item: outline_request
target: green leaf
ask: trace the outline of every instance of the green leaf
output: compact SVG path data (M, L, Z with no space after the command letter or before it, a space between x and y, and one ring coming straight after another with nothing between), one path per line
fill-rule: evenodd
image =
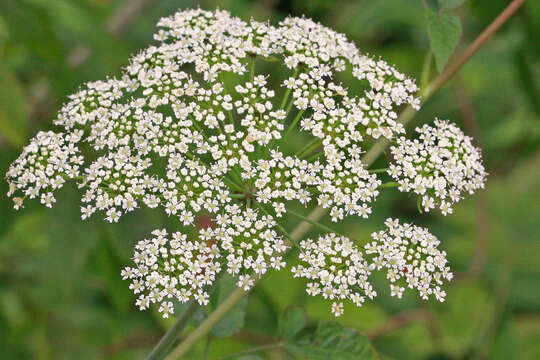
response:
M220 322L219 321L212 330L212 334L217 337L229 337L240 331L244 325L247 303L247 297L244 297L238 304L234 306ZM236 289L236 279L228 275L224 275L217 285L217 297L215 306L219 305L227 298L230 293Z
M456 8L464 4L466 0L439 0L439 4L442 10L451 10Z
M2 84L0 88L0 137L7 141L13 146L20 147L24 144L28 120L28 114L23 92L18 80L10 71L0 64L0 84Z
M306 341L305 339L297 342L284 344L284 348L293 355L302 359L321 360L354 360L377 359L379 358L369 341L355 330L343 328L340 324L333 322L328 322L320 324L312 338Z
M437 13L427 9L426 13L428 22L428 33L430 40L431 48L434 54L438 71L442 72L447 62L459 40L462 31L460 18L455 15L450 13Z
M279 330L279 337L283 339L289 339L293 337L304 328L307 323L307 317L306 313L304 309L299 307L291 306L286 309L281 315L280 317L278 326Z
M263 358L257 355L247 355L237 358L237 360L264 360Z

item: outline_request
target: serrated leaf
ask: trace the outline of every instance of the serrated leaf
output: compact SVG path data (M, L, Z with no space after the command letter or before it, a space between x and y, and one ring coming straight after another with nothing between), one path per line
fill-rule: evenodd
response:
M2 84L0 88L0 137L7 141L14 146L21 147L24 143L28 119L27 107L22 89L17 78L6 68L0 64L0 84Z
M241 301L233 307L221 321L217 323L215 327L212 330L212 334L217 337L229 337L240 331L243 327L245 318L247 302L247 297L243 297ZM236 279L226 274L219 282L216 289L217 293L216 306L220 304L227 298L230 293L236 289Z
M294 306L289 307L281 314L278 325L279 333L279 337L283 339L290 339L304 328L307 323L307 316L305 310L302 308Z
M378 359L379 357L368 340L353 329L347 329L334 322L321 323L312 338L306 341L291 342L284 344L284 348L293 355L302 359L321 360L355 360Z
M447 62L459 40L462 31L460 18L455 15L450 13L437 13L427 9L428 32L431 48L434 54L436 64L439 72L442 72Z
M456 8L464 4L466 0L439 0L439 4L442 10L451 10Z

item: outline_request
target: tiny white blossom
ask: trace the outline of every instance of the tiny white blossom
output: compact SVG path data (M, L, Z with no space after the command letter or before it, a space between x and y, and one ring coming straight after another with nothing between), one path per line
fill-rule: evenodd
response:
M343 303L342 302L336 303L335 301L332 305L332 313L337 317L342 316L344 311L343 307Z

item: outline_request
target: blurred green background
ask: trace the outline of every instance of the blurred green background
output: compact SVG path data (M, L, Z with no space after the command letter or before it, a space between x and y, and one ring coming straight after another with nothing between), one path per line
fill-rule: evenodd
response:
M530 0L464 67L457 77L434 96L415 117L412 127L439 117L455 121L482 146L489 175L487 189L457 205L453 216L417 215L415 201L395 191L386 191L374 206L374 214L368 221L351 219L341 225L343 231L361 237L381 228L383 220L389 216L410 219L429 228L442 241L457 277L446 289L448 295L446 303L423 302L408 293L401 302L390 297L386 288L375 282L381 296L358 309L346 304L345 316L337 321L368 336L381 354L400 359L540 359L540 39L540 1ZM180 8L201 6L206 9L221 8L241 17L276 22L288 15L305 15L348 35L363 52L376 54L409 75L418 78L429 46L426 17L420 0L376 0L334 1L322 0L204 1L160 0L0 0L0 171L3 175L29 138L41 129L51 129L51 122L63 101L84 82L118 74L130 55L151 43L156 21ZM161 319L156 311L139 312L133 305L134 298L119 275L121 268L129 263L133 245L155 228L166 225L169 220L159 214L143 210L123 217L119 224L110 225L98 218L81 223L79 212L79 196L75 186L67 186L59 192L56 206L49 210L32 201L19 213L12 210L5 181L0 181L0 359L142 359L172 323ZM229 338L214 338L209 354L210 359L274 340L278 315L290 304L304 305L311 325L331 318L328 302L305 295L302 281L293 280L287 271L267 275L249 297L244 329ZM456 52L465 48L510 2L505 0L477 1L466 1L453 12L461 18L464 31ZM191 355L193 359L202 359L203 341ZM266 353L269 359L283 358L280 350Z

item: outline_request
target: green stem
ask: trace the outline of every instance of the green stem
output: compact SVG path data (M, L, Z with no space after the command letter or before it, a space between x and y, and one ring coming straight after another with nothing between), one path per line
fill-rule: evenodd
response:
M290 134L297 124L301 118L305 110L300 110L295 118L287 130L283 138L281 139L283 139L287 138L289 134Z
M504 24L523 4L527 0L513 0L505 9L467 48L446 67L442 73L425 87L421 92L421 96L425 102L429 99L460 70L465 63L469 60L492 35L500 29ZM380 139L370 149L364 157L364 162L367 166L374 162L377 158L386 148L389 144L388 140L384 139ZM397 121L405 125L414 117L415 111L409 104L400 115Z
M252 83L254 79L255 69L255 55L252 55L250 67L250 80Z
M321 139L315 138L310 141L304 146L295 153L294 155L299 157L302 153L303 153L316 142Z
M302 150L298 152L297 157L302 158L309 155L315 150L319 147L320 147L323 140L319 138L315 138L309 143Z
M212 337L210 333L207 337L207 341L204 352L204 360L208 360L208 358L210 347L212 341Z
M292 239L290 235L283 226L281 226L276 220L276 225L287 239L288 239L290 243L289 245L293 245L297 247L301 252L302 250L298 243L295 239ZM268 215L272 216L264 207L263 205L259 203L255 203L258 208L263 212Z
M398 187L400 184L396 182L387 182L382 184L378 187L381 188L389 188Z
M242 199L246 197L247 196L243 193L239 194L231 194L228 196L234 199Z
M388 168L382 168L380 169L371 169L367 171L370 173L385 173L390 169Z
M287 88L283 99L280 106L280 109L285 109L285 105L287 102L289 95L290 97L291 89L289 88ZM294 72L292 77L296 79L301 68L297 67Z
M306 222L310 223L310 224L328 232L335 233L339 235L343 236L341 233L331 228L316 221L312 220L305 216L292 210L286 208L286 212L291 214Z
M241 288L236 288L211 314L192 332L164 359L167 360L179 359L194 345L202 338L208 334L212 329L229 311L233 307L248 293Z
M286 114L288 115L294 103L294 99L291 99L291 100L288 105L286 109Z
M316 153L311 156L307 159L305 159L309 162L312 162L313 161L323 153L323 151L320 151Z
M145 360L154 360L163 359L166 355L168 351L180 335L187 324L195 312L198 308L198 304L195 300L191 300L187 307L174 324L166 333Z
M218 306L215 311L211 313L208 317L175 348L172 353L167 356L164 360L169 360L180 359L192 346L209 333L216 324L226 315L228 311L248 293L240 288L236 288L225 300L225 301ZM297 241L303 237L308 232L312 226L308 221L302 221L290 234L290 238ZM317 221L327 213L327 209L321 207L317 207L306 217L311 221Z
M429 50L425 57L421 75L420 80L420 87L421 89L425 89L427 87L429 80L433 54L431 50Z
M239 185L229 178L223 178L223 181L228 185L234 188L238 191L243 192L245 189Z

